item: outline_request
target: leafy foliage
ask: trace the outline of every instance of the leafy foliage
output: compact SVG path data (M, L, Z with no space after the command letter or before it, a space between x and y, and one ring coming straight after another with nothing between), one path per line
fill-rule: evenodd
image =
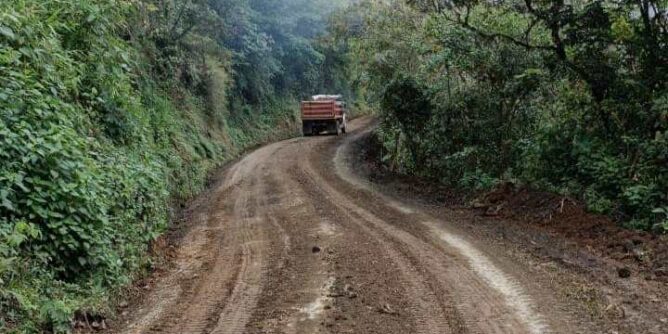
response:
M408 150L412 155L412 159L417 165L421 165L426 158L424 153L421 149L420 143L423 139L421 135L424 131L431 116L432 108L430 101L425 94L425 89L409 78L398 78L388 84L383 93L383 98L381 102L382 108L392 120L386 119L386 123L394 122L402 132L415 134L415 136L404 138L408 146Z
M314 3L296 0L279 4L269 1L137 0L10 0L0 2L0 211L0 332L68 332L74 312L109 313L109 297L151 267L147 246L167 228L174 203L193 196L202 189L208 171L262 141L287 136L296 132L296 97L330 87L319 68L330 58L319 50L332 48L315 39L325 32L327 14L341 4L331 3L317 11ZM310 19L306 30L301 19Z
M394 120L402 116L400 109L381 103L383 120L379 134L391 156L392 167L462 186L490 186L500 179L515 180L545 189L581 196L593 211L609 214L635 228L665 230L665 215L660 214L668 201L668 148L666 141L668 126L665 109L668 48L668 29L666 3L661 1L593 2L535 1L523 0L499 2L459 1L454 2L413 0L381 2L363 1L349 17L364 16L366 22L360 33L348 32L345 37L353 47L351 59L356 59L360 83L369 99L382 102L396 97L393 79L405 77L420 83L433 108L424 128L400 127ZM392 103L398 106L409 104L413 97L406 95L405 100ZM414 110L406 113L420 119L422 115Z

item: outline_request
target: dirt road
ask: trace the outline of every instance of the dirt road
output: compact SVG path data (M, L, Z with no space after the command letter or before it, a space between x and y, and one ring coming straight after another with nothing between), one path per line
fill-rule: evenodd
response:
M130 314L116 327L119 333L516 333L584 333L607 332L575 305L555 292L554 281L526 269L526 263L507 256L503 247L476 237L476 233L452 222L456 217L423 208L410 199L402 199L378 189L355 174L351 167L351 144L369 129L369 120L351 123L352 133L344 137L317 137L293 139L260 148L226 170L216 188L194 205L190 227L175 251L174 268L158 279Z

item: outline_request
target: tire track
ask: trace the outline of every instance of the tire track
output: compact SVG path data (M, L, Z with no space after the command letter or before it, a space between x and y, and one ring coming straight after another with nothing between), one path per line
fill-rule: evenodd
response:
M215 190L211 205L203 208L206 225L200 223L185 237L179 250L178 267L188 268L168 278L156 292L157 300L164 299L153 311L139 317L121 333L242 333L262 286L261 278L266 261L264 255L269 240L261 217L263 204L259 200L262 187L256 172L266 159L280 149L281 145L274 144L253 152L229 170L219 188Z
M365 132L342 140L332 136L289 140L260 148L229 168L217 189L194 208L193 227L181 240L173 272L159 283L135 318L121 333L223 334L260 333L401 333L438 334L480 333L548 333L558 315L553 314L549 326L534 307L531 296L517 280L494 261L492 256L465 237L450 230L447 224L406 201L388 197L354 176L346 160L350 143Z
M243 333L247 322L255 306L263 284L263 278L267 264L265 254L268 241L263 227L266 217L263 204L260 200L262 186L258 186L259 180L255 179L254 185L251 190L242 192L235 203L234 211L235 215L234 220L238 225L241 249L240 253L241 261L238 275L235 281L231 294L226 298L225 305L218 317L217 325L209 333L216 334L236 334ZM182 333L200 333L198 329L190 329ZM255 201L250 201L251 197Z
M301 180L308 179L309 186L304 188L315 202L327 204L329 209L337 212L334 216L345 217L347 221L355 225L355 230L348 233L362 233L367 235L378 244L380 250L377 254L382 254L393 262L403 279L403 286L406 290L405 295L411 305L410 310L410 315L416 326L416 333L465 333L466 331L456 310L450 306L451 302L447 297L447 289L435 289L433 283L437 278L429 276L422 267L416 266L415 261L410 255L397 250L396 246L388 235L371 227L378 223L376 219L359 210L351 210L346 199L324 188L323 181L308 168L294 171L294 177Z
M388 240L394 243L394 248L405 250L407 256L413 259L418 267L426 270L433 279L428 281L440 283L443 291L452 291L450 304L455 306L466 326L457 325L456 330L460 332L468 331L478 333L534 333L534 328L527 326L521 314L509 312L508 303L504 295L497 290L470 268L467 259L462 256L459 249L450 247L444 252L427 241L432 238L414 225L422 225L421 221L410 222L415 210L400 209L388 206L382 201L374 200L363 190L350 191L343 195L335 186L340 186L335 177L315 171L325 169L322 165L318 166L319 159L311 158L317 163L311 163L307 171L324 192L331 196L333 202L341 206L343 210L354 212L361 216L375 228L385 234ZM348 199L354 197L366 205L364 209ZM546 327L538 327L540 333L546 332ZM524 310L531 309L531 305L523 305ZM406 226L413 225L405 229L397 226ZM410 234L410 230L418 231ZM452 315L453 311L446 311ZM313 152L322 152L317 149Z
M263 181L265 188L263 197L272 203L267 206L267 216L275 232L284 236L283 241L286 246L274 257L276 260L271 271L268 275L267 292L260 297L260 306L253 312L252 321L246 328L246 333L314 333L319 324L320 316L315 314L309 319L304 319L304 308L315 300L322 294L321 290L331 276L331 267L318 256L312 253L311 248L315 243L325 248L329 241L321 238L318 227L309 223L317 216L308 198L283 174L286 167L283 155L277 155L267 164L273 167L264 174Z
M428 222L426 224L430 225L443 241L456 248L467 258L472 269L490 286L501 294L505 299L508 306L514 310L518 318L525 326L530 334L549 333L549 328L540 315L536 314L533 309L532 302L528 296L524 293L518 282L511 278L496 267L489 259L467 242L461 238L453 234L441 231L435 224Z
M353 136L346 138L343 144L337 147L334 154L334 160L329 167L336 171L339 177L328 177L324 174L320 174L331 186L338 185L337 190L347 194L351 193L350 187L356 193L361 193L367 208L387 223L413 235L415 239L399 234L394 234L406 244L425 255L421 258L424 267L434 271L438 277L446 278L450 277L458 307L466 317L467 326L473 331L501 333L549 333L550 329L545 320L535 309L532 301L518 282L495 266L484 254L462 238L444 228L445 222L435 223L436 219L420 211L383 195L368 182L355 176L349 168L351 164L347 159L350 155L350 143L367 134L371 127ZM446 255L451 254L456 255L450 263L445 263L438 254ZM348 185L342 187L341 180ZM412 221L412 226L405 224ZM396 215L387 213L395 211Z

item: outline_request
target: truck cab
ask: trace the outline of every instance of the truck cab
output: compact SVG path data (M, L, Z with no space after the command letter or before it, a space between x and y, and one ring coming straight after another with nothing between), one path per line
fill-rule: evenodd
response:
M346 132L346 128L347 124L346 120L348 111L347 112L346 104L341 95L315 95L308 101L301 101L301 107L302 127L304 136L308 136L317 135L325 132L339 135Z

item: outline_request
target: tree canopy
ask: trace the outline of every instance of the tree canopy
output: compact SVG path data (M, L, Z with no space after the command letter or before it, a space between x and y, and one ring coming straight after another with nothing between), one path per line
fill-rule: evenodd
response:
M380 113L386 116L380 131L391 161L400 161L401 171L432 177L454 185L488 187L500 181L510 180L583 198L592 211L610 214L630 226L659 230L667 229L668 181L668 99L668 18L666 1L605 1L521 0L492 2L409 0L380 2L363 0L347 15L350 20L363 14L365 23L362 29L343 31L343 37L352 45L360 82L372 100L385 101ZM403 121L406 101L397 100L391 87L406 81L418 82L434 108L425 128L405 127Z

